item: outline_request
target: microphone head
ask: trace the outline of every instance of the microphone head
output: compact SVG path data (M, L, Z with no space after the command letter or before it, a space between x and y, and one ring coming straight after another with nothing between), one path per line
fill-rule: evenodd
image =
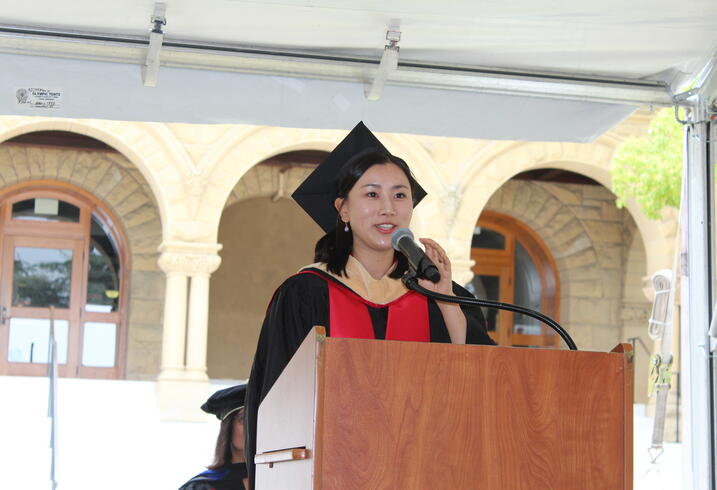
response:
M409 237L412 241L414 238L413 233L407 228L398 228L393 234L391 240L392 247L397 251L400 251L398 244L401 239L405 237Z

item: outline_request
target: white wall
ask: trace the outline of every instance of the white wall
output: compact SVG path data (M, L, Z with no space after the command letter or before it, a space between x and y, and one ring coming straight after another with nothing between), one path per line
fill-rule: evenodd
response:
M58 489L74 490L176 489L192 476L202 471L212 458L219 422L214 416L207 416L206 422L160 422L155 393L156 382L77 379L62 379L58 383ZM0 461L1 487L28 490L50 489L50 458L49 444L50 424L47 416L48 382L47 378L2 376L0 380ZM212 391L229 386L227 382L212 385Z
M58 385L59 404L58 451L58 488L72 490L166 490L176 489L210 462L219 425L216 418L207 416L206 422L160 422L155 397L156 382L76 379L60 379ZM41 490L50 489L49 420L47 416L47 378L0 376L0 471L3 489ZM667 444L659 466L651 468L647 451L650 443L652 420L644 416L644 405L635 405L634 434L634 478L636 490L679 489L681 484L681 444ZM221 382L212 384L212 392L235 382Z

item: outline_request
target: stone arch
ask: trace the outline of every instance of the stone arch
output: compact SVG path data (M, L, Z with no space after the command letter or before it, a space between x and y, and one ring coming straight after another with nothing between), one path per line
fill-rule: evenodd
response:
M492 155L489 161L484 160L484 155L470 163L469 170L464 179L465 185L460 192L462 196L472 196L461 200L451 232L452 243L457 245L463 259L470 256L470 238L477 219L489 198L514 176L525 171L543 168L556 168L566 170L588 176L609 190L611 186L610 161L614 149L612 145L598 142L591 145L583 145L575 143L557 143L536 142L505 145ZM662 223L649 220L634 202L630 200L626 207L636 224L642 237L647 257L647 272L670 266L671 262L665 251L672 249L673 245L669 240L670 231L665 229Z
M629 212L614 207L614 196L602 186L587 186L510 180L491 197L484 208L510 215L524 223L536 232L549 247L557 264L561 287L561 321L573 334L578 345L604 350L611 348L623 338L624 283L628 253L644 256L644 249L636 250L626 246L641 238ZM646 307L650 304L643 298L632 305L633 309Z
M510 180L489 199L485 208L512 216L532 228L549 247L557 264L560 283L561 324L566 327L580 348L606 351L628 338L637 337L650 345L645 326L651 305L642 294L642 278L645 274L646 258L641 235L629 211L615 208L613 193L601 186L593 186ZM636 358L635 398L641 403L645 402L648 360L643 351Z
M273 200L290 197L293 192L314 169L307 167L295 166L283 168L276 166L268 166L256 165L247 171L232 190L225 204L225 208L244 200L261 197L267 197Z
M244 128L228 132L218 143L215 149L206 155L198 165L207 180L207 189L199 205L199 214L217 233L222 211L228 202L234 202L238 195L233 194L235 188L240 185L244 176L259 163L279 154L303 150L315 150L329 152L345 137L347 131L327 130L309 130L263 127L261 128ZM442 178L433 166L430 155L409 135L379 134L382 143L392 152L409 161L412 170L424 187L437 189ZM297 172L292 178L292 182L301 176Z
M28 182L37 181L43 182L54 181L64 182L81 189L102 201L115 215L126 239L129 250L131 269L129 276L130 287L129 314L127 321L127 346L126 375L131 378L153 378L158 373L161 341L161 313L164 301L164 275L157 266L158 247L162 240L162 225L157 203L149 185L140 171L123 155L114 151L44 147L9 143L0 143L0 188Z
M315 243L322 234L321 230L289 196L314 167L287 157L252 166L232 189L223 209L217 233L223 246L221 251L222 263L211 279L208 342L208 372L210 377L243 378L248 376L267 302L278 285L301 267L311 262Z
M38 131L67 131L85 135L101 141L115 149L142 174L158 206L164 236L169 236L169 222L185 214L183 208L172 202L171 196L182 196L184 192L183 168L185 172L192 167L191 160L181 146L163 124L154 123L135 123L129 124L125 122L100 120L79 120L48 118L11 118L0 121L0 143L22 134Z
M216 240L222 212L229 201L234 202L239 196L231 194L247 172L259 163L279 154L302 150L311 150L330 151L337 141L335 131L292 130L280 128L263 127L228 132L218 144L215 150L206 155L199 164L207 181L207 188L211 192L205 192L198 206L198 214L214 232L214 240Z

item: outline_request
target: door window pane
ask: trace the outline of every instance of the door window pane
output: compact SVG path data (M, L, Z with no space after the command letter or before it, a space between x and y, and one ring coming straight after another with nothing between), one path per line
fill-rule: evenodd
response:
M476 248L503 250L505 249L505 236L498 232L485 227L475 227L471 247Z
M87 298L86 311L103 312L111 312L116 311L119 303L120 275L120 260L117 248L109 231L97 217L93 214L89 247L89 260L87 288Z
M101 367L113 367L115 363L116 324L112 323L88 322L84 324L82 363L84 366Z
M540 311L541 305L541 284L539 272L535 264L530 256L520 242L516 240L515 245L515 268L514 277L515 283L514 296L514 300L517 305ZM518 313L514 313L514 320L513 333L522 334L538 335L542 334L540 321L531 317Z
M28 247L16 247L14 258L13 285L13 294L12 305L20 307L45 307L54 306L60 308L69 308L70 299L72 259L73 255L72 250Z
M12 219L39 221L70 222L79 223L80 215L80 209L72 204L57 199L41 198L35 198L16 202L12 207Z
M471 282L466 285L466 289L473 294L479 299L485 299L493 301L500 301L500 277L488 275L475 275ZM488 331L497 331L499 324L498 310L494 308L481 307L481 311L486 319Z
M10 321L9 333L8 362L41 363L47 363L49 358L50 319L25 318L13 317ZM55 320L54 324L58 363L65 364L67 360L68 320Z

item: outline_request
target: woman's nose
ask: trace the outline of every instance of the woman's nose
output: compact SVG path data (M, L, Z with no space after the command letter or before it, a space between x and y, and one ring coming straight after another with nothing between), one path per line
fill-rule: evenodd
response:
M382 214L394 216L396 213L394 203L389 199L384 199L382 205L383 203L382 210Z

